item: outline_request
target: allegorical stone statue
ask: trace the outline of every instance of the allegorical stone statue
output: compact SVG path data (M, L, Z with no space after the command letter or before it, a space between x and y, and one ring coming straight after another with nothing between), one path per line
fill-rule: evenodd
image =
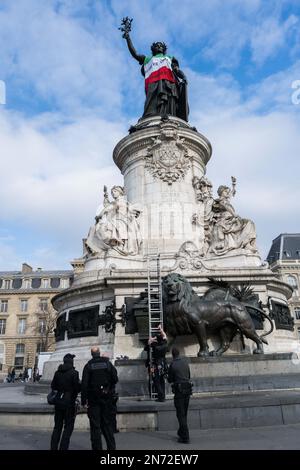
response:
M273 331L273 324L270 318L261 309L249 304L250 309L257 311L261 316L269 321L271 325L270 330L260 336L256 333L253 321L247 309L247 305L244 304L232 295L222 289L211 288L201 298L196 294L188 280L180 274L176 273L172 273L163 278L163 289L165 322L168 338L172 337L174 339L178 335L195 334L198 340L200 348L197 356L218 355L222 355L230 346L233 339L238 332L256 343L257 347L253 352L255 354L263 354L263 343L268 344L264 337ZM209 352L207 339L211 334L220 336L220 347L215 351Z
M196 177L193 178L193 186L195 190L196 194L196 198L198 202L202 203L204 207L204 239L203 243L202 254L205 255L208 251L209 247L211 243L211 236L213 220L214 216L213 207L214 200L212 190L213 187L211 182L204 176L200 178ZM197 225L201 222L201 215L196 212L193 216L192 222Z
M145 87L146 99L144 109L143 117L159 115L165 118L169 115L178 117L188 122L188 115L189 111L187 97L187 80L184 74L179 68L179 64L176 58L167 54L167 47L165 43L161 42L154 42L151 47L152 55L148 56L137 53L131 41L130 35L132 19L127 17L122 19L122 25L119 29L123 32L123 36L126 40L129 51L133 58L137 60L141 66L141 70L142 74L145 78Z
M219 197L214 199L212 195L212 184L204 177L200 178L194 178L193 184L196 194L197 201L204 204L204 247L203 249L204 255L224 255L231 251L241 249L253 254L257 253L256 240L256 232L254 222L248 219L245 219L236 214L234 207L231 203L231 199L236 193L235 187L236 185L236 179L232 176L232 189L225 185L220 185L217 192ZM200 218L195 213L191 222L198 224Z
M236 214L233 206L230 201L231 197L235 195L235 178L232 177L232 189L226 186L220 186L217 192L219 197L214 200L212 209L214 213L214 223L212 233L212 238L209 251L217 255L221 255L235 249L244 249L253 253L257 253L256 242L256 232L254 223L251 220L242 218Z
M140 251L142 240L138 220L141 210L135 205L129 203L124 193L124 188L120 186L113 186L111 192L113 199L111 202L109 199L106 186L104 186L104 200L103 205L98 208L95 219L95 225L91 227L85 244L89 254L95 254L112 249L122 255L137 255Z

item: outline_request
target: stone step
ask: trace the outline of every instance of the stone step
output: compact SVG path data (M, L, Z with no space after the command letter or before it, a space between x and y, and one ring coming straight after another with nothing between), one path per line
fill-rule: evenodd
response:
M217 394L200 397L196 395L191 397L188 415L188 424L190 429L234 428L268 426L300 423L300 389L295 390L267 391L254 392ZM163 404L148 400L128 399L120 399L118 403L118 426L121 431L146 430L158 430L163 431L177 429L178 426L173 401L170 397ZM34 427L48 429L53 428L53 418L54 408L47 404L35 403L20 403L12 404L3 402L0 406L0 426ZM75 428L80 429L88 429L88 420L86 412L80 412L76 419Z

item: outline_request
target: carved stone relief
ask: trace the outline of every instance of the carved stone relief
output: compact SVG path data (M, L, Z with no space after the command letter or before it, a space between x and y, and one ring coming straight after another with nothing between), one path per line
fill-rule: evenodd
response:
M190 166L190 158L188 155L188 150L184 143L184 139L179 137L177 126L173 123L162 123L160 133L157 137L152 139L153 143L147 150L147 154L146 167L155 178L159 178L170 185L185 176Z

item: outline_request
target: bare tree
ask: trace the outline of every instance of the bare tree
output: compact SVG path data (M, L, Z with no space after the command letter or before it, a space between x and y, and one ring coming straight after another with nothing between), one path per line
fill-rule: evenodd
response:
M47 306L47 308L40 308L40 312L38 313L38 317L34 319L30 322L29 327L32 333L38 341L40 345L40 351L45 352L49 351L55 343L54 329L55 329L57 317L57 313L51 306Z

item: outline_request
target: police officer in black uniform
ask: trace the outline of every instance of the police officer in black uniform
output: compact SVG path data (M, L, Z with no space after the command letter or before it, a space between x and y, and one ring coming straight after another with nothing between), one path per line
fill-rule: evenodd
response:
M164 402L165 400L165 376L167 368L165 357L166 353L168 349L166 332L165 334L162 328L159 324L157 336L148 339L148 345L144 348L147 352L148 356L145 366L148 367L149 377L151 381L150 374L152 374L154 386L157 393L157 400L155 401ZM150 347L152 350L152 367L150 367Z
M63 357L63 364L61 364L55 374L51 383L51 389L59 392L59 397L55 404L55 413L54 420L55 424L51 438L51 450L57 450L59 444L59 450L67 450L69 447L70 438L72 434L76 415L75 404L77 396L80 390L80 384L78 371L75 370L73 362L75 355L68 353Z
M190 381L190 369L186 357L181 357L178 349L174 347L172 350L172 354L173 360L168 369L168 382L172 383L172 390L174 393L174 404L176 409L176 413L179 424L179 428L177 432L178 436L178 442L185 443L189 443L189 432L187 424L187 415L190 397L192 393L192 384Z
M92 359L86 364L83 371L81 393L82 406L88 406L88 415L90 422L90 429L92 450L102 450L102 446L101 433L103 433L107 446L107 450L115 450L116 446L114 437L113 422L112 418L114 414L112 398L115 386L118 381L117 371L110 361L108 357L101 357L99 348L94 346L91 350Z

